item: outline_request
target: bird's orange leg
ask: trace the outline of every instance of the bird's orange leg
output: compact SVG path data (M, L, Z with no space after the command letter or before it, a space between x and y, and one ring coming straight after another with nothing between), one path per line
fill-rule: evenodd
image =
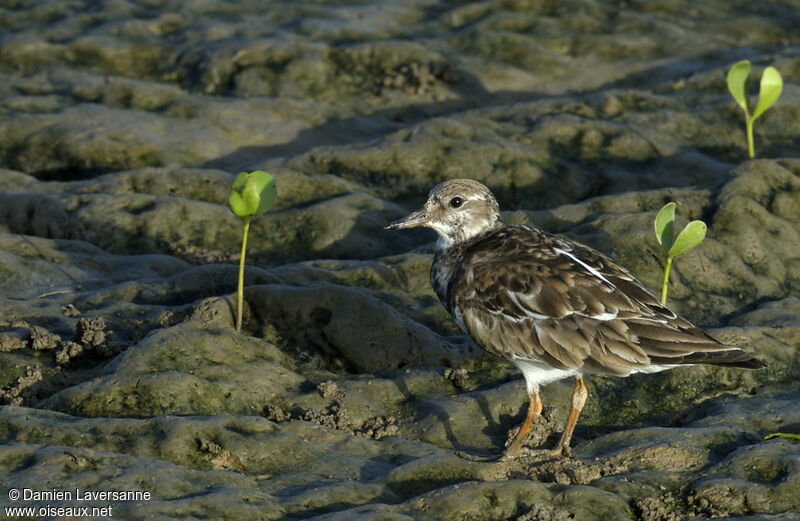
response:
M570 452L570 442L579 416L588 396L588 391L582 377L578 375L572 395L572 402L565 429L557 446L550 452L556 456L567 456Z
M503 453L501 459L506 460L518 456L521 451L526 438L530 432L533 425L540 415L543 407L540 395L538 390L529 395L529 404L526 416L517 433L511 443Z

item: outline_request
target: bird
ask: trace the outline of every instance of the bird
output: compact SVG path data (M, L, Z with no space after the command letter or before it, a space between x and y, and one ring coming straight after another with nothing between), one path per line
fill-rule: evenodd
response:
M543 410L539 387L566 378L575 378L566 426L558 443L549 453L555 456L568 456L575 426L589 394L584 378L589 375L627 376L637 373L652 373L684 365L703 364L750 369L766 366L740 348L723 344L661 303L659 299L628 271L603 253L570 239L527 226L503 224L497 200L487 186L472 179L452 179L432 187L422 208L386 226L391 230L428 226L438 234L430 275L431 284L439 300L460 327L479 347L512 363L524 374L529 407L520 428L498 459L507 460L521 455L528 434Z

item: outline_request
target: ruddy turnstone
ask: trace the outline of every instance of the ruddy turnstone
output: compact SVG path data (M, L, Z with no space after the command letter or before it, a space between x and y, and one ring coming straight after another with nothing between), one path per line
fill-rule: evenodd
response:
M502 224L496 199L487 187L473 180L462 179L443 182L432 189L423 208L389 225L389 230L424 226L434 229L439 236L429 277L438 297L462 330L486 351L509 360L523 372L530 401L526 417L502 458L514 457L521 452L525 439L542 410L539 386L568 377L575 377L571 407L563 434L553 453L567 456L574 428L588 395L583 377L592 374L626 376L636 373L651 373L689 364L706 364L753 369L765 366L740 349L722 344L666 307L629 272L603 254L587 246L529 227Z

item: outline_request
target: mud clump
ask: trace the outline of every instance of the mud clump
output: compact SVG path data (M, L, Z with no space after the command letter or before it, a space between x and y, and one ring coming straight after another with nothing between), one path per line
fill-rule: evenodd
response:
M75 342L64 342L61 348L56 353L55 361L60 366L69 364L73 359L79 357L85 350L84 346Z
M453 383L453 386L460 390L466 390L468 387L468 380L469 376L467 370L464 368L445 368L443 372L443 377Z
M337 385L334 381L329 380L319 384L317 387L317 390L322 398L327 399L335 399L340 400L344 398L344 393L340 391Z
M4 334L0 336L0 352L7 352L26 348L27 344L21 337L13 334Z
M44 328L39 326L31 326L30 331L30 348L34 350L49 350L54 349L62 343L62 339L57 335L50 332Z
M204 438L197 438L198 450L207 455L213 469L218 470L232 470L240 472L245 472L245 467L240 458L231 451L223 449L223 447L217 443Z
M514 521L571 521L576 520L576 515L573 513L550 505L538 504L532 507L528 512L516 518Z
M683 506L680 501L671 494L664 494L657 496L651 496L636 498L632 501L632 507L641 521L681 521L684 517L683 510Z
M73 304L68 304L61 307L62 314L66 317L72 318L81 315L80 310L76 308Z
M264 414L266 418L279 423L294 420L308 421L328 428L344 432L365 438L377 440L389 436L395 436L399 434L399 428L397 424L397 419L393 416L377 416L371 417L360 423L356 422L348 413L342 400L337 399L321 410L296 408L287 412L283 407L269 405L265 407Z
M402 65L380 77L376 78L375 83L380 90L389 89L401 90L405 94L421 95L433 92L437 83L442 82L449 84L456 83L459 78L452 66L447 63L429 63L425 64L413 62L408 64Z
M279 423L294 420L308 421L328 428L352 434L364 438L376 440L389 436L396 436L400 433L395 416L376 416L370 417L360 422L354 419L349 413L345 404L346 398L345 393L339 389L336 383L332 381L324 381L317 386L318 393L325 399L332 401L322 409L296 407L288 412L284 407L275 405L267 405L264 409L264 416L268 419Z
M97 365L119 353L125 346L111 344L111 334L108 330L105 319L101 317L84 317L76 320L73 341L45 327L22 320L0 323L0 329L11 330L0 335L0 353L16 353L19 357L10 364L0 366L4 370L2 376L4 380L0 385L0 401L12 405L29 404L61 387L72 383L72 377L67 370L75 360L90 354L96 355L77 370L82 371ZM60 309L71 309L65 305ZM21 372L24 363L24 372Z
M399 428L397 424L397 419L393 416L376 416L366 420L359 428L354 431L354 434L369 439L378 440L385 437L399 435Z
M59 348L55 356L56 363L60 366L67 365L77 358L88 353L94 353L103 359L111 358L125 348L121 346L115 346L111 343L112 335L108 330L105 319L101 317L84 317L79 319L76 324L75 341L69 341L56 336L57 340L56 344Z
M734 511L740 511L745 509L745 498L737 496L733 490L728 490L723 495L717 492L713 494L693 494L688 497L687 501L691 509L695 515L711 518L719 518L730 517L733 513L729 507L735 504Z
M113 355L113 350L108 346L111 338L110 333L106 330L107 326L105 320L101 317L92 317L90 318L82 318L78 320L76 330L76 338L77 342L86 348L94 351L101 355L107 357Z
M54 351L57 365L66 365L75 358L87 352L93 352L103 358L109 358L119 352L123 347L111 345L112 334L108 331L105 319L101 317L85 317L77 320L74 340L68 340L44 327L37 325L32 325L24 321L13 323L0 324L0 328L14 329L15 331L0 335L0 352L20 350L28 348L34 351ZM22 339L26 328L27 330L27 340Z
M541 482L556 483L563 485L586 485L604 476L619 473L624 470L618 466L604 462L589 462L568 458L558 458L551 461L535 462L527 466L527 474L532 478Z
M29 396L33 394L32 387L41 382L44 378L42 371L38 368L28 367L24 375L17 378L16 382L6 388L0 389L0 399L4 404L13 405L22 405Z

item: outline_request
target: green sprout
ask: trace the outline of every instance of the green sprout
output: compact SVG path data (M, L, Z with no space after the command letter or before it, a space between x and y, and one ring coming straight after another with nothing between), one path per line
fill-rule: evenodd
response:
M674 226L676 203L669 201L658 213L654 221L655 234L658 241L667 254L667 259L665 263L661 293L661 303L666 306L669 279L672 263L674 258L698 246L705 238L707 227L704 222L697 220L690 222L675 238L674 233Z
M764 437L765 440L771 439L777 437L789 439L800 440L800 434L782 433L773 433Z
M228 204L232 212L243 220L243 233L238 277L237 298L237 312L236 331L241 331L243 312L243 300L244 270L248 233L251 218L267 211L274 203L277 198L277 192L274 177L263 171L255 171L250 173L244 172L237 174L230 188L230 194L228 198Z
M752 116L748 109L748 101L747 82L750 72L750 63L747 59L733 65L728 72L727 77L728 88L732 96L745 113L747 145L749 158L755 158L753 131L753 124L764 112L774 105L780 96L782 90L783 82L781 75L778 70L771 66L765 68L761 77L758 101Z

